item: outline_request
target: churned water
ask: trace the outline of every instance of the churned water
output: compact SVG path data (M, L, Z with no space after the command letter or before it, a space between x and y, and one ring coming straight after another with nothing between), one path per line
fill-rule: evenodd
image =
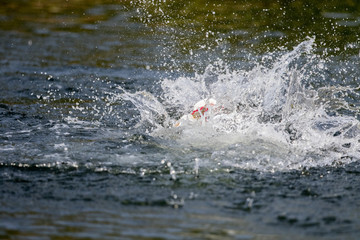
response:
M324 3L261 1L250 2L184 1L101 1L94 3L85 0L71 3L36 1L6 3L0 14L1 67L0 72L0 239L320 239L357 239L360 233L360 155L359 78L360 74L359 5L356 1ZM203 109L193 106L202 100L208 103Z

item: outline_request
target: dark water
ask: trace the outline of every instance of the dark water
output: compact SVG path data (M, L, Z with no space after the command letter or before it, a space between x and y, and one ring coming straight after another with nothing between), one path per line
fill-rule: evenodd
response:
M2 1L0 15L0 239L357 239L360 235L360 130L359 115L360 5L355 1L235 1L82 1ZM172 126L182 115L189 113L196 101L213 96L227 112L202 125L184 125L178 128Z

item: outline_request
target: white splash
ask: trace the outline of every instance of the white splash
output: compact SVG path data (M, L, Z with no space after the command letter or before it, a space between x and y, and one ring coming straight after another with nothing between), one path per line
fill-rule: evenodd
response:
M211 155L210 160L227 166L264 171L274 171L294 169L299 169L305 167L347 163L360 159L360 123L356 118L349 116L330 116L327 112L324 102L320 93L322 89L312 89L304 85L311 82L311 71L321 71L316 66L317 57L311 52L314 44L314 39L309 39L300 44L291 51L282 55L269 66L265 67L259 64L250 71L239 70L231 71L221 60L206 68L205 72L192 77L180 77L176 79L164 79L161 83L163 94L157 98L146 92L128 93L124 91L120 98L132 102L140 112L141 118L140 125L146 122L152 125L151 135L158 137L176 141L178 148L203 148ZM173 126L182 115L191 113L194 104L200 100L214 98L222 109L221 113L210 117L197 124L183 124L177 128Z

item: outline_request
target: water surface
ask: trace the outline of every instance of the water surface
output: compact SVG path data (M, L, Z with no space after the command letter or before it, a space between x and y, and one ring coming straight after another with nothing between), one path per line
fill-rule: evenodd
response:
M359 182L360 134L359 111L360 5L355 1L333 1L325 4L320 1L222 1L83 1L74 2L52 1L14 1L4 3L0 14L0 236L5 239L289 239L357 239L360 229L360 187ZM174 127L181 116L191 113L196 102L211 98L216 99L219 113L206 115L197 122Z

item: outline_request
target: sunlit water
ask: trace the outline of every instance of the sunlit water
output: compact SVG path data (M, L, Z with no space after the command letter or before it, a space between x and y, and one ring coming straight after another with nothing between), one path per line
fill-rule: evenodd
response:
M339 54L314 32L305 35L289 48L281 45L258 53L251 48L263 48L263 32L249 33L245 30L231 31L227 34L209 30L207 25L200 29L194 24L186 31L180 26L176 14L153 1L139 1L132 4L84 6L84 14L62 13L60 9L49 6L50 12L61 13L57 18L33 20L23 27L9 27L12 21L27 21L26 14L11 18L3 13L2 23L0 125L0 238L9 239L53 238L130 239L270 239L338 238L356 239L359 232L359 190L360 126L359 117L359 54ZM198 100L216 98L216 105L196 121L182 121L180 117L190 114ZM334 20L340 27L359 28L353 15L339 15L326 11L322 17ZM356 52L360 48L358 42L345 43L343 51ZM274 37L282 41L284 33L266 30L271 45ZM242 37L249 45L231 45L231 40ZM214 18L216 9L205 16ZM184 16L183 21L191 21Z

